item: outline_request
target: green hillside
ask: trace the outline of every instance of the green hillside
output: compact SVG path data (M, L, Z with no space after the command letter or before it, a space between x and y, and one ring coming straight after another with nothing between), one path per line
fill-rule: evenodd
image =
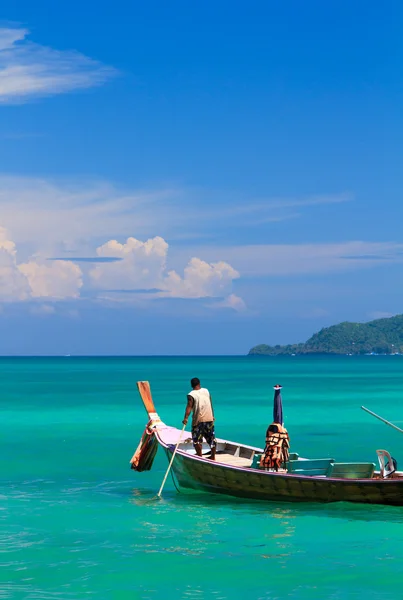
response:
M370 353L381 354L390 354L403 353L403 315L398 315L393 317L380 319L365 323L357 323L345 322L323 329L316 333L305 343L282 346L270 346L263 344L256 346L249 351L249 355L270 355L315 354L366 354Z

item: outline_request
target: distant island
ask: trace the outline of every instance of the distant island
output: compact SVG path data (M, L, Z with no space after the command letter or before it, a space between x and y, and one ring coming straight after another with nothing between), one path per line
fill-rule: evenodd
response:
M280 346L282 345L271 346L264 344L257 345L249 351L248 355L268 355L266 356L319 354L348 355L383 354L391 355L403 353L403 314L392 317L379 319L364 323L344 322L327 328L323 328L304 343Z

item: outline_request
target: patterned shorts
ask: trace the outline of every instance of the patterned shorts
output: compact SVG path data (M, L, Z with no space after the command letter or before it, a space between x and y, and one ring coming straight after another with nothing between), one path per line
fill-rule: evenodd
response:
M212 447L216 447L215 431L214 426L214 422L201 422L192 428L192 439L194 444L202 444L204 438L208 444Z

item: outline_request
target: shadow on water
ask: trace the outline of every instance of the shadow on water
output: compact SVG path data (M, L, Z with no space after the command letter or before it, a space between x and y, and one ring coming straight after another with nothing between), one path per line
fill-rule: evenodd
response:
M171 510L206 510L224 508L236 512L241 512L249 514L278 516L285 511L289 517L316 517L330 519L340 519L350 521L379 522L387 521L397 523L403 523L403 507L339 502L326 504L320 503L301 503L268 501L238 498L217 494L209 494L192 490L177 492L173 490L163 492L162 498L157 498L157 491L144 488L132 488L125 492L121 490L122 494L129 496L130 503L139 506Z

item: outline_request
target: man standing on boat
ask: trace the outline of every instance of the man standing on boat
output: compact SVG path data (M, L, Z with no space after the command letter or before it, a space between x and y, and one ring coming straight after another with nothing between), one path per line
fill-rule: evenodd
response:
M189 415L193 412L192 423L192 437L193 443L197 456L202 456L202 444L204 438L211 448L210 460L215 460L216 448L216 443L214 425L214 415L211 396L207 389L201 387L199 378L192 378L191 383L192 390L187 396L187 404L183 424L187 424Z

